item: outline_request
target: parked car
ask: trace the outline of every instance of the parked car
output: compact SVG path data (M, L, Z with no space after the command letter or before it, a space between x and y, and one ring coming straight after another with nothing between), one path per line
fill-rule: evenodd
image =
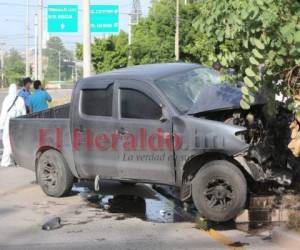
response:
M18 165L35 171L38 182L45 193L50 196L61 197L69 192L75 180L109 179L124 182L162 184L180 187L182 201L192 199L200 214L210 220L219 222L234 219L245 207L248 194L255 191L257 184L274 183L289 186L294 172L288 169L286 164L280 165L270 148L268 133L262 113L265 102L257 97L250 110L246 111L240 108L241 91L234 84L225 82L218 71L195 64L173 63L147 65L130 67L98 75L80 80L74 88L71 103L44 111L13 119L10 124L10 132L14 158Z

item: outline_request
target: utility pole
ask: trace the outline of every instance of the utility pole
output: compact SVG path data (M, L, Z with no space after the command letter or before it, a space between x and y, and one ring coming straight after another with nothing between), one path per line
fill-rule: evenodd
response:
M29 77L30 73L29 56L29 38L30 32L29 15L29 0L27 0L27 5L26 22L26 77Z
M39 26L39 30L38 32L39 34L38 39L39 37L38 44L38 79L42 81L43 79L43 6L44 8L43 0L39 0L39 16L38 20Z
M176 0L176 24L175 41L175 60L178 61L179 61L180 57L179 46L179 36L180 20L179 12L180 4L180 0Z
M35 24L34 22L35 28L34 30L35 34L35 47L34 64L34 79L37 80L38 78L38 17L36 12L35 17Z
M59 57L59 84L61 81L61 52L59 49L58 53Z
M4 50L4 47L5 43L0 41L1 55L1 88L4 88L4 52L5 54Z
M87 77L91 75L91 41L90 22L90 0L83 0L83 71L84 77Z
M139 21L142 15L140 0L133 0L132 3L131 13L129 15L129 26L128 37L129 53L128 58L130 63L131 57L131 52L130 47L132 43L132 34L133 26L138 24Z
M75 73L75 82L79 81L78 80L78 76L77 65L75 61L75 67L74 65Z
M136 25L138 24L140 19L141 19L142 14L140 0L133 0L132 3L132 7L130 16L131 18L131 23L132 25Z

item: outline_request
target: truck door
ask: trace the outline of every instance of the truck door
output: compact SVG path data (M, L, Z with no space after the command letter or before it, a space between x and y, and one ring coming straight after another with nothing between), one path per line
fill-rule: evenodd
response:
M118 173L116 165L116 161L118 152L112 149L110 140L112 135L116 130L118 125L113 103L114 103L114 86L113 82L101 83L95 83L83 85L79 95L72 101L79 103L78 110L73 111L73 118L72 131L74 158L77 170L81 177L92 178L98 175L105 177L117 177Z
M172 123L171 119L163 119L163 109L164 105L158 91L150 84L145 82L132 80L123 80L117 82L118 108L118 119L117 132L119 136L119 153L118 170L121 177L125 179L133 179L170 184L174 184L175 180L175 174L173 156L172 127Z

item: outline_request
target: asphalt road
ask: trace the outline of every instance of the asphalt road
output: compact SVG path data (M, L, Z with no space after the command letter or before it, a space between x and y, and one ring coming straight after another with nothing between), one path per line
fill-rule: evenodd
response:
M253 235L236 230L217 230L205 231L195 228L195 224L174 201L163 196L149 186L140 184L134 187L127 186L114 182L105 182L101 184L100 193L94 194L86 193L86 188L75 188L73 194L68 197L59 199L46 196L36 184L32 184L35 175L31 172L20 168L0 168L0 249L99 249L187 249L280 249L270 241L262 239L267 236L263 234ZM63 227L52 231L43 231L41 227L44 219L51 215L60 216Z

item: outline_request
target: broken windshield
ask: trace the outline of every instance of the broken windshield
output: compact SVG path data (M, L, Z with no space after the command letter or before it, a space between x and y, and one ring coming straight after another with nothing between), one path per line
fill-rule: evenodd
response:
M160 89L174 106L182 113L186 113L195 103L200 95L202 90L205 85L217 85L222 83L221 77L220 73L212 69L208 68L198 68L190 71L185 72L163 78L155 81L155 85Z

